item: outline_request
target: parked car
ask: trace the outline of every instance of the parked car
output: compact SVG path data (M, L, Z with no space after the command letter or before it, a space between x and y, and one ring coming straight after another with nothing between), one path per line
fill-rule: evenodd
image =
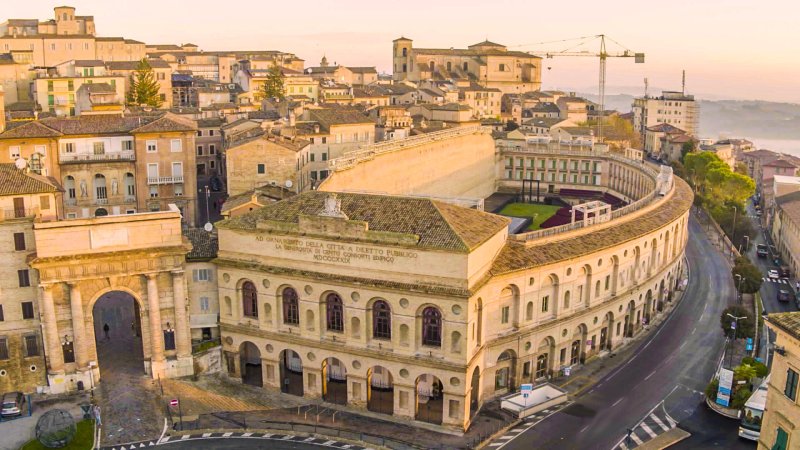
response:
M22 414L23 405L25 402L25 396L20 392L10 392L4 394L2 400L2 409L0 413L3 417L18 416Z
M789 278L791 274L790 273L790 268L787 266L780 266L778 270L781 278Z
M766 245L764 244L758 244L757 247L757 256L760 258L764 258L768 257L768 249Z
M217 192L221 191L222 187L222 185L221 180L217 177L212 177L210 180L210 187L212 191Z
M781 302L786 302L790 301L791 297L791 294L786 290L779 290L777 296L777 300Z
M770 269L768 272L768 277L771 279L779 279L780 277L778 271L774 269Z

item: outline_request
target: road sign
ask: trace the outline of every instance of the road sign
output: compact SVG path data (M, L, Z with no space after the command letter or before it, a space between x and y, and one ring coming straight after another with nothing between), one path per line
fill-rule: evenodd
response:
M570 376L571 372L571 366L566 366L563 368L564 376Z
M521 384L520 386L520 390L523 392L529 392L533 390L533 384Z
M529 397L529 394L526 392L523 393L523 398L526 399Z
M177 399L171 399L170 402L170 406L172 406L174 407L179 405L179 400Z
M734 375L732 370L722 368L719 372L719 385L716 402L724 407L728 407L730 403L730 398Z
M731 329L734 330L736 329L736 321L731 321Z
M752 351L754 346L753 339L749 337L747 338L746 339L746 351Z

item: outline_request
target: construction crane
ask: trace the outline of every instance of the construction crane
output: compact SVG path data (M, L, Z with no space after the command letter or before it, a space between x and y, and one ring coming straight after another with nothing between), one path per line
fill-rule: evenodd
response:
M595 57L599 58L599 105L600 110L598 118L598 139L601 143L603 139L603 117L605 105L606 63L608 58L634 58L635 63L644 63L645 54L634 52L613 39L609 38L603 34L585 37L521 45L516 47L523 47L573 41L580 40L578 44L562 51L528 51L527 53L537 56L548 58L560 57L564 56L569 57ZM574 48L585 44L592 40L599 40L600 47L598 53L594 53L589 51L573 51ZM621 47L622 51L614 53L608 53L606 46L606 39Z

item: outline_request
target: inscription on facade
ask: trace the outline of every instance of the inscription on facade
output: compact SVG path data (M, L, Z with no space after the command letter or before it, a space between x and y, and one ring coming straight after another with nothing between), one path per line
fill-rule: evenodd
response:
M258 235L255 241L272 243L278 251L284 251L306 256L316 261L349 264L358 261L383 263L392 264L396 262L414 260L418 258L418 253L414 251L376 247L357 244L342 244L311 240L305 240L293 238Z

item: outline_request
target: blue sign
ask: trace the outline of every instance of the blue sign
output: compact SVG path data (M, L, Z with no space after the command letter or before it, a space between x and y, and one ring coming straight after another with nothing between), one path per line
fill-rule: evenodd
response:
M533 390L533 384L521 384L520 386L520 390L523 392L529 392Z
M736 321L732 321L731 324L731 329L734 330L736 329Z
M746 337L746 351L752 351L754 346L753 339L748 337L747 339Z

